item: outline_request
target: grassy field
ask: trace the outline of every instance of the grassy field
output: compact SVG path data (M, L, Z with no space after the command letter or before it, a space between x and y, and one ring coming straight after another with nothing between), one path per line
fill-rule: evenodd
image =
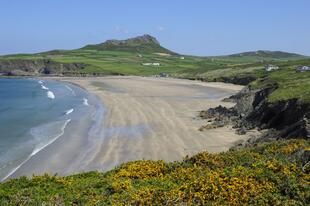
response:
M310 102L310 72L296 72L296 67L304 65L310 65L310 60L308 59L306 60L299 60L295 61L283 62L278 63L281 69L276 71L271 72L267 74L267 78L253 82L250 86L254 88L260 88L276 84L278 87L269 97L269 101L274 102L283 100L296 99L303 102Z
M103 74L108 73L115 73L115 72L126 75L137 75L146 76L159 74L161 72L167 73L173 76L186 77L194 77L217 78L224 75L228 76L251 73L257 75L261 73L265 64L283 62L294 61L301 57L295 57L278 59L265 57L255 57L251 56L233 57L229 56L215 57L206 57L184 56L183 60L180 55L160 55L163 53L148 53L140 54L135 52L117 51L103 51L79 49L80 50L56 51L58 50L48 52L30 55L13 55L0 57L0 60L29 59L27 60L46 59L62 63L82 63L87 64L87 67L77 72L88 73L99 73ZM161 66L143 66L142 63L149 63L152 62L157 62L161 64ZM224 69L225 73L220 71Z
M295 98L303 101L310 102L310 72L300 73L295 72L296 67L305 65L310 67L310 58L304 56L282 52L258 51L225 56L203 57L181 55L171 52L157 44L153 38L148 36L147 44L143 43L145 37L139 37L141 38L125 40L129 42L127 46L123 44L116 46L111 43L107 43L87 46L81 49L73 50L57 50L35 54L27 55L23 54L4 56L0 56L0 60L30 60L47 59L59 63L82 63L86 65L83 69L66 73L66 75L74 75L78 74L91 75L127 75L150 76L166 73L173 77L180 78L201 79L207 81L224 81L223 79L250 77L253 79L264 77L264 81L257 80L250 85L254 88L261 88L268 85L277 84L279 88L268 98L272 102ZM274 64L280 66L280 71L266 72L263 67L267 64ZM146 66L142 63L159 63L161 66ZM139 52L140 50L145 52Z
M204 152L191 157L187 157L181 162L166 163L162 161L150 161L146 160L126 163L106 173L92 172L64 177L46 175L34 177L30 179L25 177L8 181L0 184L0 205L247 205L251 204L258 205L308 205L310 201L310 181L309 168L302 169L304 164L301 157L302 153L309 150L310 143L304 140L291 140L260 144L256 146L217 154L211 154Z

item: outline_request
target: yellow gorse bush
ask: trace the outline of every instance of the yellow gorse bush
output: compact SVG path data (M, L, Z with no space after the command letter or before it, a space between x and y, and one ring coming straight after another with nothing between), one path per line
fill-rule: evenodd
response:
M115 174L115 177L127 177L132 178L145 179L153 177L161 177L163 176L163 172L165 168L165 163L162 161L155 161L157 162L151 161L138 161L134 162L128 163L120 167L119 171Z
M310 205L310 175L302 170L303 165L308 161L306 153L310 143L304 140L291 140L289 141L279 141L271 143L264 143L251 147L234 150L218 154L200 153L192 157L187 157L181 162L166 163L162 161L136 161L123 164L117 168L106 173L94 172L65 177L45 175L29 179L24 177L17 180L12 180L0 185L0 205L302 205Z

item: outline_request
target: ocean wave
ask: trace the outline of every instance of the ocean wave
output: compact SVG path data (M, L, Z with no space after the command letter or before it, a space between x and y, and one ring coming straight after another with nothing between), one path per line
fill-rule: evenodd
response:
M75 92L72 88L67 85L65 85L66 88L75 96L76 96Z
M45 144L41 144L41 145L39 144L33 151L30 156L32 156L36 154L40 151L46 147L51 144L64 134L65 129L69 122L71 122L71 119L67 119L69 120L66 120L61 129L61 132L52 139Z
M43 84L43 81L41 80L38 81L39 84Z
M88 99L84 98L83 99L83 103L85 106L89 106L88 101Z
M30 156L27 156L29 157L25 160L15 168L7 175L3 178L2 179L1 181L4 181L5 180L12 175L24 164L31 158L31 154Z
M51 144L64 134L65 129L69 122L71 122L71 119L67 119L64 123L59 134L58 134L53 138L46 143L37 145L33 150L31 154L21 163L8 174L3 178L2 179L1 181L3 181L5 180L12 175L23 165L33 156L46 147Z
M70 109L66 111L65 110L65 115L67 115L73 112L75 110L72 108Z
M48 88L43 85L41 85L41 88L44 90L49 90L49 88Z
M53 92L51 91L47 91L47 97L51 99L55 99L55 96Z

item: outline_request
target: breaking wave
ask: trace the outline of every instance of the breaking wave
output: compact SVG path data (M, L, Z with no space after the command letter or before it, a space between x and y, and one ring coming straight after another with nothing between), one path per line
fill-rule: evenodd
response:
M51 91L47 91L47 97L51 99L55 99L55 96L53 92Z
M65 115L67 115L73 112L75 110L72 108L70 109L66 111L65 110Z

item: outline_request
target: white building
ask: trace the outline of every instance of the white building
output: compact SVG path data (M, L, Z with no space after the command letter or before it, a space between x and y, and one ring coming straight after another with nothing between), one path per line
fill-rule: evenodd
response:
M143 66L160 66L160 63L142 63Z
M183 56L181 56L180 59L183 60L186 58Z
M310 67L306 66L301 66L303 67L299 67L295 70L298 72L303 72L310 71Z
M265 66L265 71L269 72L272 71L277 70L280 68L278 66L269 64Z

